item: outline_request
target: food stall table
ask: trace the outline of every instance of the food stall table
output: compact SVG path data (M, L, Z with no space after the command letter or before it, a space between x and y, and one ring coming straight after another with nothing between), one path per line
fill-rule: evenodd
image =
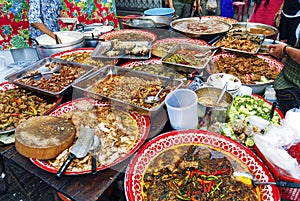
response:
M124 172L131 158L129 158L113 167L100 171L96 175L91 174L77 175L65 175L58 179L55 176L55 174L45 171L36 166L27 158L18 153L14 145L1 145L0 148L1 157L3 158L4 169L6 173L14 179L22 192L29 198L31 193L26 191L26 187L22 185L14 172L16 166L21 168L32 175L34 177L36 177L44 182L55 190L65 195L73 200L80 200L89 201L100 200L104 200L107 193L117 181L121 179ZM160 112L155 115L155 118L151 118L151 129L149 134L149 138L151 138L159 133L164 127L167 121L167 115L165 109L161 109Z

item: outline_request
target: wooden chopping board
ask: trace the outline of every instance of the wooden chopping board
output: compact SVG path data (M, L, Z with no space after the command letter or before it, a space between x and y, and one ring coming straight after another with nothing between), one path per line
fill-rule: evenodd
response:
M60 117L48 116L36 116L28 119L24 121L16 128L15 133L15 144L17 151L25 157L34 158L42 160L50 159L54 158L63 151L72 145L75 136L76 130L74 124L70 121L66 119Z

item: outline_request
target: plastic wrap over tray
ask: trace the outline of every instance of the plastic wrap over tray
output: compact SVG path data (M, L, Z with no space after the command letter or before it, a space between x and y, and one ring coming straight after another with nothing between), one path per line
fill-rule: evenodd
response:
M110 40L112 41L107 41L99 43L98 44L90 56L94 59L101 58L117 58L136 59L146 59L150 58L151 54L151 44L153 44L149 41L128 41L114 40Z
M160 95L161 101L157 103L152 105L148 105L144 103L144 95L148 93L146 92L140 95L140 91L149 90L151 91L151 88L155 86L157 87L155 92L159 90L162 84L167 81L168 78L166 77L150 74L143 72L119 67L115 66L105 66L104 68L100 69L93 73L87 76L83 79L73 84L74 92L83 92L86 96L104 101L110 101L112 106L116 107L120 107L146 115L151 115L159 110L164 104L164 98L169 92L178 88L184 83L180 80L172 80L165 90L165 95L164 93L162 98ZM153 84L153 82L160 83L160 85ZM139 85L142 79L143 86ZM119 78L118 82L115 81ZM149 87L147 84L149 81ZM107 91L106 95L104 91ZM154 95L153 94L147 94L149 95ZM108 84L105 86L103 85Z
M94 71L95 67L90 65L77 63L59 59L51 58L47 57L34 63L31 65L7 76L6 79L11 82L22 87L44 94L52 96L59 97L66 93L67 89L69 89L72 85L72 83L76 82L85 76L89 74ZM26 76L35 74L40 73L44 75L39 75L28 78L23 78ZM46 74L52 69L53 73ZM75 73L75 68L77 70Z
M207 65L212 58L216 51L217 50L211 51L212 47L208 46L199 46L201 45L182 43L184 44L179 44L175 46L161 59L163 64L177 71L187 73L193 73L196 71L201 71L206 68ZM177 54L182 55L181 52L183 51L187 51L185 52L190 55L186 56L180 56L179 60L180 59L182 59L182 62L180 62L170 61L171 57L173 57ZM185 64L188 59L192 63ZM205 53L210 52L209 55ZM202 56L205 54L207 56ZM185 57L184 59L182 58Z

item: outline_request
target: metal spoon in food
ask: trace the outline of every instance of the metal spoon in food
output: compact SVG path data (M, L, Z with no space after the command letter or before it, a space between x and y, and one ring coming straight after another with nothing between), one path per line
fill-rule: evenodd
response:
M195 57L198 58L202 58L206 57L209 53L215 51L213 50L218 50L220 48L224 46L225 45L220 45L222 46L218 46L210 48L206 51L207 52L195 54Z
M144 99L145 103L149 103L152 104L158 102L159 102L160 98L159 100L159 95L169 84L174 78L174 77L172 74L169 79L163 84L158 92L155 96L148 96Z
M226 85L224 85L222 90L216 102L216 106L217 106L221 103L220 102L224 95L227 89L228 83L227 81L225 84Z
M282 187L299 188L300 188L300 184L295 182L288 182L280 181L266 182L262 182L257 180L254 175L248 172L234 172L233 175L236 179L246 184L255 188L256 187L260 185L274 185Z

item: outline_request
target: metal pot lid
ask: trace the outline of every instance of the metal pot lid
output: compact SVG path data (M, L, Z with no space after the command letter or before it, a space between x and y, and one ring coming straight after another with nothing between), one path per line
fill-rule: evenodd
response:
M56 43L55 39L52 38L46 34L40 36L36 38L37 42L38 42L39 46L52 47L62 47L64 46L76 44L84 40L84 36L83 33L76 31L61 31L59 32L53 32L61 39L62 43L63 44L56 44Z
M103 34L104 33L108 32L114 29L114 27L112 26L88 26L84 28L84 32L83 33L85 38L88 39L97 39L99 35Z

